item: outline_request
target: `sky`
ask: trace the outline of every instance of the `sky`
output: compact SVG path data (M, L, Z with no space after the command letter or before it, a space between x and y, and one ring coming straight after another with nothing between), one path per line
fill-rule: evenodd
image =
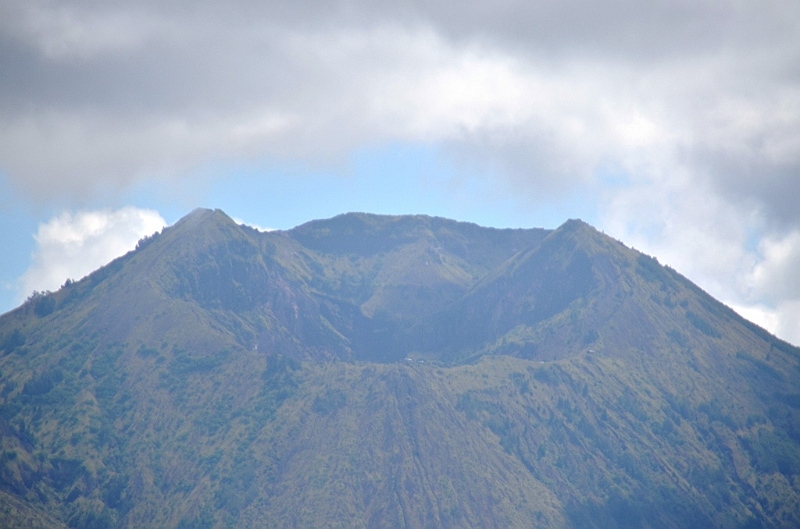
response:
M800 3L783 0L577 0L425 2L295 1L3 0L0 11L0 313L14 308L34 291L55 290L68 278L77 279L134 247L138 239L173 223L196 207L220 208L237 220L262 229L287 229L306 221L352 211L394 214L423 213L497 227L556 227L569 218L579 218L679 271L717 298L785 340L800 345Z

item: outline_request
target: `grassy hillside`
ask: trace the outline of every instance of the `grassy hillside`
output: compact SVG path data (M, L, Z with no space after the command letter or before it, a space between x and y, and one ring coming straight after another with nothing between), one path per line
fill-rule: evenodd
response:
M351 214L306 224L289 231L264 233L236 224L219 211L197 210L161 233L142 240L137 250L55 293L38 295L0 319L0 527L795 527L800 526L800 351L744 320L672 270L575 220L555 230L494 230L438 218Z

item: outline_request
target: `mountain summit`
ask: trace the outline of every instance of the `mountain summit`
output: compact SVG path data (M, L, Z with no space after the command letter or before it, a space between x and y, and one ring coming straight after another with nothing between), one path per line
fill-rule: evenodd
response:
M673 270L574 219L555 229L492 229L436 217L347 214L282 231L262 232L236 223L221 211L198 209L160 233L142 239L135 250L55 293L37 294L0 321L0 527L453 527L744 528L800 526L800 351L745 320Z

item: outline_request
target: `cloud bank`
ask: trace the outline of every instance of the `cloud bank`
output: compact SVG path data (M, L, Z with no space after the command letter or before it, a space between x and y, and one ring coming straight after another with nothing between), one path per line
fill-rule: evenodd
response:
M663 259L727 302L759 315L800 344L800 294L792 283L800 258L800 4L781 0L654 0L495 2L336 2L157 2L11 0L0 5L0 168L32 199L45 201L64 196L80 197L147 179L191 179L199 166L219 161L290 160L316 166L335 166L357 148L394 142L434 144L457 165L490 179L532 205L589 189L605 230Z

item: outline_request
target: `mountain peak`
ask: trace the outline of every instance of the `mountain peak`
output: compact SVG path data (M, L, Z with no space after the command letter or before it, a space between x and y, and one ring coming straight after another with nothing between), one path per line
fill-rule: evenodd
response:
M236 224L226 213L219 209L196 208L180 219L170 228L174 231L183 231L195 229L199 226L204 225L215 225Z
M608 237L591 225L580 219L570 219L566 221L553 231L553 233L572 234L572 236L607 239Z
M593 227L581 219L576 218L574 219L569 219L564 222L561 226L562 228L577 229L581 227L586 227L594 229Z

